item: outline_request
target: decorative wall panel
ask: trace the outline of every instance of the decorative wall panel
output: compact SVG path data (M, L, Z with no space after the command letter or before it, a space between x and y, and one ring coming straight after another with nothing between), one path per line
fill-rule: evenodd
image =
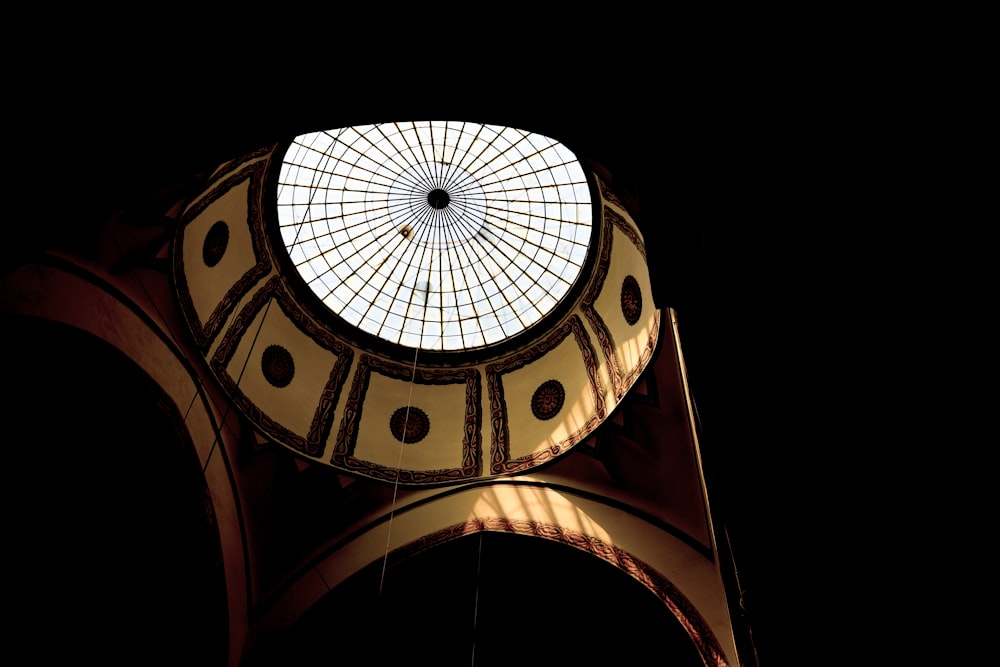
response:
M207 192L185 211L175 239L175 269L174 276L179 302L198 346L205 352L242 296L271 271L271 257L264 249L260 202L255 199L260 196L266 163L254 162L212 184Z

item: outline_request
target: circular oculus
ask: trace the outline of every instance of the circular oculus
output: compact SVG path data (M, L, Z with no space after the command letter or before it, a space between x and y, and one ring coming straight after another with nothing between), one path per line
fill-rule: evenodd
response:
M591 191L583 169L575 155L558 140L515 128L464 122L426 121L357 126L300 135L293 140L283 157L277 190L278 222L285 248L302 279L329 310L365 332L406 347L441 351L474 349L500 343L528 329L555 309L580 276L590 247L593 227Z

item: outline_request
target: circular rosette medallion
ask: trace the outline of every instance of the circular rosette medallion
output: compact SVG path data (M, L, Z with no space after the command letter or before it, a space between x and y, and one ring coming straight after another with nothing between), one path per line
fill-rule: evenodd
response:
M556 380L548 380L538 387L532 396L531 405L532 412L537 419L542 420L547 420L555 417L562 408L565 398L565 391L562 384Z
M390 429L394 437L401 442L412 444L416 443L423 439L429 432L429 418L424 411L417 407L410 406L397 409L390 418Z

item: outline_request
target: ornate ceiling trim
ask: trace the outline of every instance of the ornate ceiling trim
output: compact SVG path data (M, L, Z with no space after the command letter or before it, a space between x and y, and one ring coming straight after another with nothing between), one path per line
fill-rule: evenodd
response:
M614 193L603 179L595 176L595 180L597 181L601 194L602 198L606 204L613 205L623 212L627 209L616 194Z
M333 414L354 355L353 349L332 336L303 314L278 278L272 278L252 298L233 321L215 352L210 365L223 387L247 417L267 435L310 457L319 457L323 455L333 419ZM305 437L276 422L240 389L241 371L234 377L230 369L238 344L249 334L252 323L268 312L272 304L276 304L283 314L322 347L336 356L326 384L318 398L314 416Z
M646 261L646 255L644 243L635 228L628 224L622 216L611 208L605 207L604 211L606 218L628 238L636 248L644 261Z
M605 393L598 369L597 356L589 337L578 316L574 315L565 321L560 327L534 346L504 360L487 365L486 370L491 416L491 474L516 473L551 460L580 441L602 422L606 414ZM510 446L510 431L506 398L503 383L503 376L541 358L571 334L577 343L588 378L596 409L586 422L575 432L566 438L530 455L511 459Z
M624 218L608 206L603 206L604 220L600 254L592 282L581 299L580 307L596 335L607 364L616 399L622 398L644 369L656 348L659 329L659 311L653 310L653 324L637 364L628 364L619 357L615 340L611 328L597 311L596 302L605 289L614 250L615 229L619 231L630 241L642 258L644 271L646 258L644 244L637 232ZM641 317L642 305L652 303L652 294L644 294L641 286L637 295L632 295L633 302L639 305L640 311L634 314L634 321L628 322L631 313L624 313L626 285L622 284L622 310L627 324L631 326L641 326L645 324ZM629 277L639 287L639 282L630 273ZM625 374L621 371L623 367L631 369Z
M613 229L607 222L611 212L606 207L602 209L606 220L602 226L601 250L592 281L582 298L580 307L590 324L596 335L608 365L608 370L616 398L620 399L624 395L619 367L619 362L610 330L594 307L594 303L603 290L611 261L613 242Z
M208 192L184 212L174 243L175 283L181 309L187 319L196 343L202 352L206 352L239 302L260 280L272 271L271 255L264 250L266 242L262 234L261 206L254 203L263 189L267 161L256 161L215 183ZM229 288L207 318L203 321L196 308L184 266L184 250L188 244L197 244L194 236L201 240L202 255L208 255L210 246L216 249L210 251L217 254L215 265L223 258L227 249L234 244L229 238L235 234L249 233L252 252L256 261L232 282ZM196 224L212 204L221 201L243 182L247 182L246 207L246 220L218 220L210 225ZM220 249L213 231L220 222L227 226L227 242Z
M344 410L331 461L335 466L382 480L404 483L439 483L459 481L481 476L482 447L481 378L479 369L434 369L416 368L389 361L367 354L361 354ZM461 441L461 467L424 471L391 468L356 457L359 427L372 374L380 374L386 377L426 385L439 385L456 384L465 386L464 418Z

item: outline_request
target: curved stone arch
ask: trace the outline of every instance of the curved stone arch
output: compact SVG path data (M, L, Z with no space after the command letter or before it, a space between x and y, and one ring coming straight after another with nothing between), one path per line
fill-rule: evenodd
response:
M697 549L627 510L568 492L535 485L526 480L510 480L436 492L425 491L410 497L404 504L370 517L367 524L317 556L313 562L304 566L285 586L264 604L254 630L265 633L290 627L337 586L376 564L404 561L408 557L473 532L490 531L535 536L578 548L619 568L657 596L684 627L708 667L736 665L732 633L724 623L709 622L725 616L725 594L715 581L716 564Z
M13 419L32 431L31 444L8 458L25 488L44 503L26 503L18 509L18 521L32 526L31 563L17 577L29 583L40 605L52 605L52 620L91 611L92 596L99 596L104 609L94 617L104 627L115 627L121 638L110 651L109 660L129 656L138 661L149 643L170 643L161 651L168 661L179 660L196 648L215 664L225 664L229 647L229 615L222 545L210 489L181 409L148 373L120 350L89 331L53 319L4 313L2 321L16 350L6 369L17 390L5 398ZM97 626L84 621L63 635L69 643ZM76 577L52 577L52 572L65 569L80 574ZM12 556L24 546L11 548Z
M579 549L618 568L649 589L670 611L683 627L708 667L728 667L729 663L720 644L706 621L696 608L670 580L644 562L616 546L593 536L552 524L535 521L494 517L485 519L474 519L445 528L389 553L386 560L388 566L453 539L479 532L497 532L529 536L549 540Z
M227 596L228 628L227 638L230 655L238 655L246 636L251 602L248 584L247 546L243 519L223 438L239 438L238 415L228 410L221 411L206 391L204 381L188 360L182 345L171 334L171 323L162 319L163 304L142 302L138 295L130 295L108 277L75 263L53 256L45 256L36 264L19 268L7 277L11 286L0 306L0 314L57 324L83 336L92 338L116 353L123 363L145 375L159 391L158 404L167 413L175 416L173 427L192 452L202 472L207 494L205 511L211 514L219 542L221 563Z

